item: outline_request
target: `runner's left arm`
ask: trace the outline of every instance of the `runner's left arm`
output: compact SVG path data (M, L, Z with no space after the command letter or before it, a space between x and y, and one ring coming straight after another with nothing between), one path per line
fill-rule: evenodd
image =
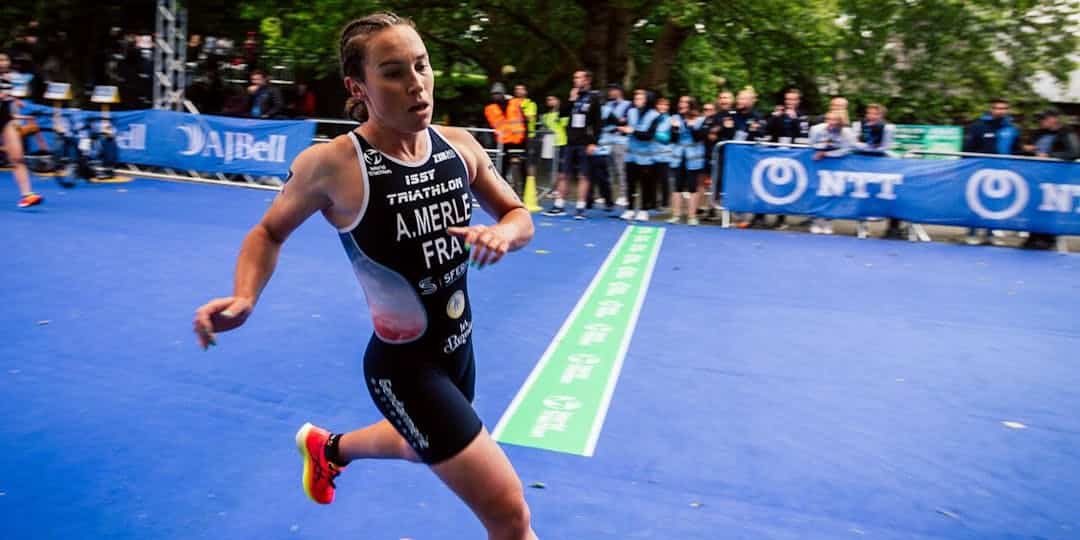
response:
M471 190L486 212L498 221L494 226L474 225L467 227L451 227L448 232L463 239L473 250L470 256L472 262L480 266L495 263L508 252L517 250L526 245L533 237L534 229L531 215L508 183L499 173L485 151L471 135L461 130L444 129L442 130L463 153L471 180Z

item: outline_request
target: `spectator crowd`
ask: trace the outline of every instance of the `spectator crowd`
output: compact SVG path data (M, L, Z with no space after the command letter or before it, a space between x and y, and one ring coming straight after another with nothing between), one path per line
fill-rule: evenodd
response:
M645 88L634 89L628 98L620 84L609 84L604 94L593 87L591 73L583 69L574 73L567 96L548 95L539 122L558 149L558 175L552 191L553 202L543 213L552 216L569 215L568 200L574 199L573 218L586 220L595 205L630 221L646 221L658 216L667 216L667 222L698 225L701 219L716 219L723 197L722 152L713 152L717 145L728 140L810 145L816 160L832 159L855 153L872 156L897 156L896 127L887 120L887 107L877 103L867 104L853 122L850 102L843 96L831 96L823 116L811 116L804 106L802 92L793 87L783 91L781 102L769 112L758 111L758 95L751 86L734 93L724 90L705 103L689 95L667 97ZM965 128L962 150L971 153L1022 155L1069 161L1080 160L1080 142L1060 111L1050 107L1037 115L1038 129L1025 133L1014 122L1007 99L992 99L987 112ZM508 96L503 83L495 83L484 115L506 153L502 173L517 187L534 174L539 152L534 142L537 107L521 84ZM754 214L738 222L738 228L789 228L786 216L778 215L769 223L766 215ZM1026 236L1025 247L1048 249L1055 238L1033 233ZM833 234L832 222L813 218L807 223L812 234ZM889 218L884 235L891 238L905 237L905 224ZM986 241L986 232L971 230L967 240L974 245ZM993 230L993 237L1006 235Z

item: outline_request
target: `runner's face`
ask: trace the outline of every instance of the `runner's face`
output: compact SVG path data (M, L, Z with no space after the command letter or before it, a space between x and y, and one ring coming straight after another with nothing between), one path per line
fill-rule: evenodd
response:
M377 33L368 41L364 68L366 81L352 86L353 95L366 99L369 115L384 125L399 131L409 133L422 131L430 125L432 116L434 78L424 42L413 28L403 25L397 25Z

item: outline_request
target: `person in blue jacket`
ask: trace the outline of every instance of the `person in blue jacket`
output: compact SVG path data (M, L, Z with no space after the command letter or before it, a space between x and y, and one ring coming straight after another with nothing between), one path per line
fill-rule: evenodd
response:
M644 89L637 89L634 94L632 107L627 114L627 125L618 127L620 131L628 136L628 144L626 156L627 190L628 205L621 218L625 220L649 221L649 211L655 204L655 191L654 164L657 158L654 153L653 143L661 118L660 113L655 109L656 95ZM635 191L640 191L639 197L635 198ZM634 210L636 200L638 211ZM653 194L650 200L648 193Z
M1020 143L1020 130L1013 124L1009 111L1009 102L1004 99L993 99L990 104L990 111L968 127L964 142L963 151L968 152L990 154L1021 154L1022 147Z
M1001 97L990 100L990 112L985 114L968 127L965 136L963 148L964 152L988 154L1008 154L1013 155L1022 153L1022 147L1020 139L1020 130L1013 124L1009 111L1009 102ZM969 245L978 245L986 242L986 231L982 229L970 228L966 240ZM1001 231L994 231L996 236L1002 235Z

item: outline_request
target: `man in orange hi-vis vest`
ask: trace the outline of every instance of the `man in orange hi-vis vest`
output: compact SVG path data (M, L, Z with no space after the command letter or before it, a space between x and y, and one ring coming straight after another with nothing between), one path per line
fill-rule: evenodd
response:
M501 83L496 83L491 87L492 102L485 107L484 114L491 128L496 131L496 139L503 144L502 176L520 192L525 178L525 152L527 145L527 127L521 104L522 100L518 98L507 98L505 86ZM512 167L514 172L512 179L510 173Z

